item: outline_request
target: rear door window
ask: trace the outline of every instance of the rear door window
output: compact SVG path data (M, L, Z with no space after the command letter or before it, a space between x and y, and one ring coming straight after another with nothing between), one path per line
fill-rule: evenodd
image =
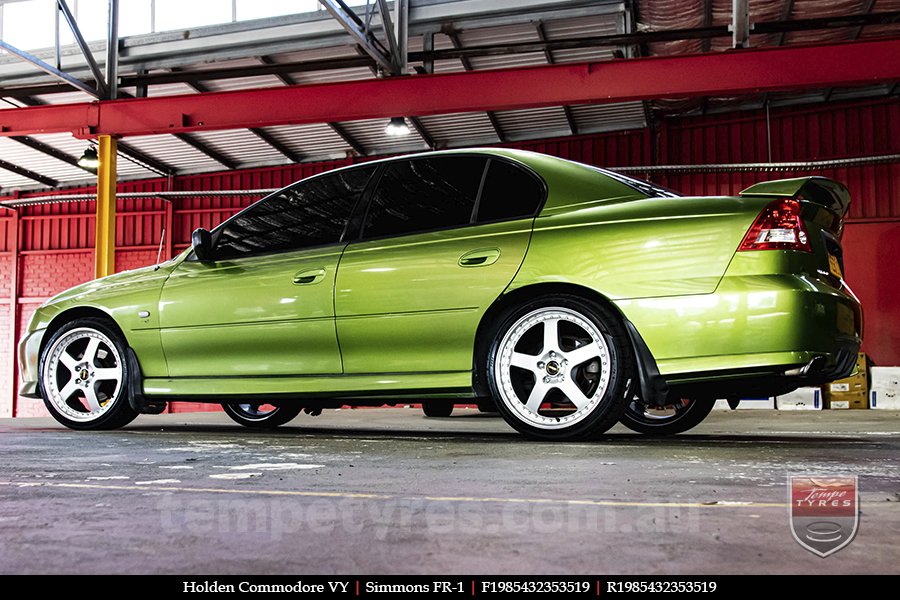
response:
M491 159L479 202L477 222L486 222L515 219L534 216L544 197L544 185L536 176L520 166L502 160Z
M364 238L373 238L407 234L468 225L472 219L487 160L481 156L446 156L442 157L395 161L386 165L369 206L364 231Z

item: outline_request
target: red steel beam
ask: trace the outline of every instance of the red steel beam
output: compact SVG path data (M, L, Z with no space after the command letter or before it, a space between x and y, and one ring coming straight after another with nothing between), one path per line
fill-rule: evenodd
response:
M160 97L127 99L78 104L29 107L0 111L0 136L69 131L84 139L102 134L128 136L358 120L402 115L406 117L460 112L510 110L550 106L617 102L666 98L731 96L767 92L864 85L900 79L900 61L889 58L900 56L900 37L880 40L796 47L781 47L691 55L656 57L446 74L406 76L347 82Z

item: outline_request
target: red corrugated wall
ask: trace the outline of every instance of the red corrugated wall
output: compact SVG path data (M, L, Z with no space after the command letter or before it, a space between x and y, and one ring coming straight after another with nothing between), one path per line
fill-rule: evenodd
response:
M805 161L893 153L900 153L900 102L895 99L771 111L768 137L766 114L762 111L666 120L654 129L588 135L507 145L603 166L764 162L773 161ZM92 250L94 231L93 202L29 206L0 217L0 387L0 416L46 414L39 401L14 397L15 367L13 359L14 343L35 307L51 295L90 278L93 270ZM847 182L855 199L844 239L847 279L864 304L866 318L865 348L878 364L900 364L900 276L900 162L814 172ZM213 226L253 200L249 197L224 197L211 195L177 200L171 203L159 199L119 200L117 220L117 270L155 263L163 227L167 230L163 258L188 246L193 228ZM165 178L119 184L119 191L210 190L279 187L316 173L351 163L347 160L178 177L170 183ZM684 193L700 195L733 194L756 181L808 174L803 172L721 172L696 174L670 174L646 177ZM198 409L201 405L175 405L173 411Z

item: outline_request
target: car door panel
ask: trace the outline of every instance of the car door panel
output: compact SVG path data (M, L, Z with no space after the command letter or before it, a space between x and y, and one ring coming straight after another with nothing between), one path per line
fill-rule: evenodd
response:
M160 303L161 337L171 377L242 376L336 374L342 372L340 354L335 336L332 294L337 264L343 247L337 246L262 257L224 261L214 264L185 261L173 273L164 287ZM299 275L311 274L309 283L295 281Z
M424 233L387 240L358 242L347 246L339 266L335 298L338 336L347 373L446 371L470 370L475 331L483 313L513 279L524 257L531 234L532 219L473 226L455 230ZM487 247L493 262L476 268L459 264L462 257Z
M351 216L376 168L369 166L359 166L326 173L284 188L232 217L213 233L212 264L187 259L176 269L163 288L160 304L161 338L171 377L268 377L340 374L342 370L334 323L333 294L336 269L345 244L341 241Z
M484 313L515 277L529 245L534 216L545 191L541 181L515 165L468 156L458 155L436 159L413 159L386 165L371 196L361 240L348 245L340 262L335 291L336 326L346 374L471 371L476 330ZM493 223L476 223L482 214Z

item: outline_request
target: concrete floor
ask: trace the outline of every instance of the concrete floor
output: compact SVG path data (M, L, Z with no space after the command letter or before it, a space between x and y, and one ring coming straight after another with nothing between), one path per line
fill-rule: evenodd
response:
M64 429L48 419L0 420L0 546L0 573L312 573L375 574L400 573L512 574L751 573L899 573L900 561L900 413L879 411L780 412L764 410L716 411L695 431L671 439L647 439L618 427L597 443L534 443L516 436L500 419L463 409L446 419L427 419L413 409L332 410L316 418L304 416L274 433L243 430L221 414L143 416L123 431L84 434ZM833 556L822 560L799 547L790 534L786 504L786 476L791 473L858 474L862 517L856 540Z

